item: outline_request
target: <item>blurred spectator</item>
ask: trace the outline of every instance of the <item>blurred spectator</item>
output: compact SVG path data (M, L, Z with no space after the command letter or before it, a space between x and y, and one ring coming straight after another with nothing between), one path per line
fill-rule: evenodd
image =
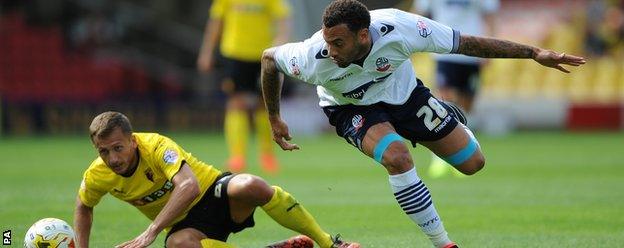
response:
M213 69L215 62L215 50L220 40L220 50L226 61L227 79L223 81L222 89L228 96L224 124L224 131L230 154L227 164L230 171L237 172L244 170L246 162L247 143L249 131L249 112L253 111L256 135L259 145L260 162L264 170L270 173L276 173L278 165L272 149L272 138L268 120L268 116L260 98L261 91L259 85L260 67L260 61L263 49L286 42L290 35L290 23L289 16L290 8L284 0L214 0L210 10L210 17L206 25L203 43L197 62L199 71L208 72Z
M589 56L602 56L613 53L622 48L624 40L624 1L591 0L588 4L586 13L587 19L586 32L585 49Z
M104 4L97 2L91 4L97 5L88 10L83 6L79 6L77 2L69 0L65 0L63 3L62 13L60 18L60 22L63 33L66 48L71 51L85 52L100 47L114 44L120 40L120 28L114 22L113 14L116 8L115 4Z

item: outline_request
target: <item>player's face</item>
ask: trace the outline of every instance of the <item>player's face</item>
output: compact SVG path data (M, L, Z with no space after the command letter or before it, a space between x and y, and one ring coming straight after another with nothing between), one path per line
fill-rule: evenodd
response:
M95 136L93 140L94 145L100 156L109 168L119 175L127 175L134 170L138 159L136 151L137 145L136 141L132 135L125 135L120 128L116 128L111 134L106 137L99 138Z
M329 47L329 54L332 61L342 68L349 66L350 64L366 55L370 46L368 29L362 29L355 33L349 30L348 26L345 24L341 24L328 28L323 27L322 31L324 40L325 40Z

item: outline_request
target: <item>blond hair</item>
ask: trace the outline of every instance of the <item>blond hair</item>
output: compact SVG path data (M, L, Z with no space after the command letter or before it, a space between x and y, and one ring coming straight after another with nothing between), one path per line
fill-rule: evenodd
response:
M93 142L94 137L101 138L106 137L112 133L116 128L120 128L124 135L132 135L132 128L131 124L129 120L126 116L121 113L112 111L108 111L100 114L93 119L89 128L90 133L90 137Z

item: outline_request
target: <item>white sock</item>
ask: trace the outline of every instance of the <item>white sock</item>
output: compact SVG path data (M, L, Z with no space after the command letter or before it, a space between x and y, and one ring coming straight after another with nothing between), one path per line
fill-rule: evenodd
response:
M412 169L402 174L392 175L389 176L390 185L391 185L396 199L403 210L421 229L429 238L435 247L443 247L448 244L452 243L434 206L428 189L417 175L415 168Z

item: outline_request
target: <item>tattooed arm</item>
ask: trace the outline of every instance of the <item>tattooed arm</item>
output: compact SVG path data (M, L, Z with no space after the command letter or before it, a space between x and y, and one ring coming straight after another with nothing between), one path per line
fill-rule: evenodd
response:
M266 108L268 112L269 116L275 116L279 117L280 113L279 111L280 106L279 105L281 94L282 83L279 76L279 72L275 63L274 54L275 48L269 48L264 51L262 56L261 63L261 82L263 95Z
M471 56L486 58L533 58L539 52L538 48L509 41L490 38L481 37L466 35L461 35L460 40L458 53Z
M458 53L470 56L486 58L530 58L543 65L549 67L568 73L569 71L560 64L578 66L585 63L585 58L559 53L553 51L509 41L491 38L480 37L467 35L461 35L459 45Z
M275 47L264 50L261 61L261 80L263 96L266 108L268 112L273 135L273 140L284 150L294 150L299 149L298 145L287 142L292 139L289 133L287 124L280 118L280 102L282 82L274 57Z

